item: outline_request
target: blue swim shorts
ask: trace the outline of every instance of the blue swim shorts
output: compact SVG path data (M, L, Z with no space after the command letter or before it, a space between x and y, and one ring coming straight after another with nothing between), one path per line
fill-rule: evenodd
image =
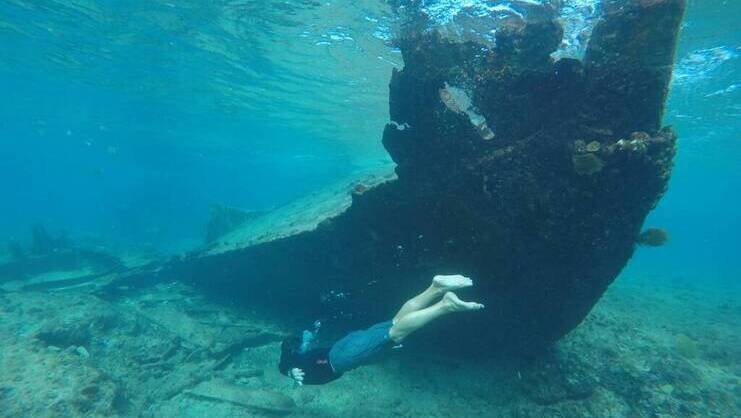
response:
M333 345L329 353L329 361L336 373L343 373L368 363L374 359L378 354L393 346L393 342L389 336L389 331L393 324L391 320L374 325L366 330L355 331L342 338Z

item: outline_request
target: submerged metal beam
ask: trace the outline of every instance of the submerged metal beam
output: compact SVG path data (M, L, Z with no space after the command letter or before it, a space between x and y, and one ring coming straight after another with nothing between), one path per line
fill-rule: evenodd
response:
M322 192L275 212L255 218L215 244L169 265L170 274L244 303L271 303L284 312L352 318L354 325L390 317L402 301L424 286L435 273L461 273L473 277L477 286L461 297L482 301L487 307L481 314L461 315L444 335L446 340L488 350L497 347L544 347L577 326L631 257L644 219L666 190L675 151L675 134L668 128L660 128L684 0L631 0L609 8L595 28L584 61L550 58L561 41L562 29L552 17L512 23L497 30L495 47L450 40L431 30L409 31L399 40L406 67L392 74L390 86L390 120L383 133L383 143L397 165L394 175L388 172Z

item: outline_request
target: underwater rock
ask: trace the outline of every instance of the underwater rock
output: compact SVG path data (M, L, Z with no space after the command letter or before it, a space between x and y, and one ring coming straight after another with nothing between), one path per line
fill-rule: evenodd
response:
M585 399L591 397L597 385L597 379L586 372L587 368L580 359L566 356L559 352L548 354L539 358L522 371L518 380L518 385L527 398L539 405L550 405L565 401Z
M86 359L90 357L90 355L86 348L84 346L80 346L76 348L75 353L76 353L82 358Z
M463 273L477 282L469 297L487 305L483 312L456 318L456 325L441 323L440 345L489 352L504 348L538 349L548 345L578 325L632 256L644 219L666 190L675 151L676 134L660 126L684 0L626 1L609 8L595 28L584 60L551 58L564 33L551 14L497 28L495 46L449 40L432 30L408 30L397 40L406 66L393 72L390 83L390 121L383 132L383 144L396 164L393 174L383 168L370 180L363 180L363 193L352 193L357 178L252 220L206 248L168 264L160 276L183 279L198 285L201 289L243 304L281 306L292 315L333 318L348 328L389 318L406 299L425 287L434 274ZM494 136L482 132L471 112L480 116Z
M80 346L85 344L89 344L90 340L90 333L87 323L76 323L63 326L55 325L46 327L35 335L36 339L46 346L62 347L63 348Z

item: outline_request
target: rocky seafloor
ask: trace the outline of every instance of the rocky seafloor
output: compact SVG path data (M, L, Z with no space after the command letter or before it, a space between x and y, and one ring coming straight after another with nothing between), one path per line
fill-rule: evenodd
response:
M0 292L0 417L275 417L668 417L734 417L741 411L741 336L741 303L738 285L705 286L689 281L623 276L612 286L581 326L561 340L552 352L534 360L452 358L413 349L420 341L374 364L352 371L330 385L298 387L277 372L280 339L297 325L260 313L213 303L181 283L160 284L140 289L119 288L117 292L90 292L81 288L52 291L16 290Z

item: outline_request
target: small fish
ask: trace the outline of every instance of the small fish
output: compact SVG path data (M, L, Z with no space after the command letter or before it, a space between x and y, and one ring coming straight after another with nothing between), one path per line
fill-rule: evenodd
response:
M648 228L639 234L637 241L639 245L655 247L663 246L669 239L668 231L660 228Z

